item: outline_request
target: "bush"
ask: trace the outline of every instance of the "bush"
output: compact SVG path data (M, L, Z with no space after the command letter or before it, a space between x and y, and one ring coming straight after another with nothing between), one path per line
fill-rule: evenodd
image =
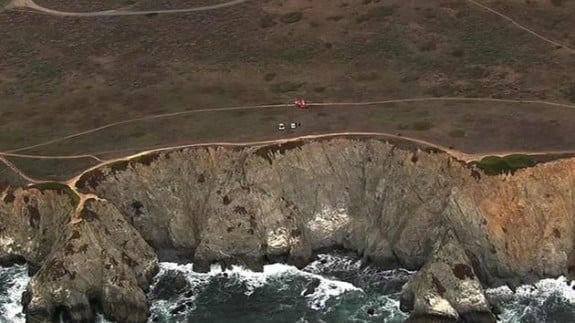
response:
M463 137L466 135L465 131L460 129L456 129L449 132L449 136L458 138Z
M80 197L69 187L67 185L55 182L46 182L42 183L36 184L31 187L43 191L47 190L50 191L55 191L59 194L63 194L68 195L75 208L80 202Z
M284 93L289 92L296 91L302 87L305 83L303 82L298 83L294 82L286 81L281 81L283 82L276 83L271 85L270 88L271 91L277 93Z
M480 161L475 164L488 175L493 175L513 173L517 170L520 169L534 166L536 164L535 160L531 157L527 155L509 155L504 157L492 156L486 156Z
M505 162L513 169L517 169L535 166L536 162L533 158L527 155L509 155L504 157Z
M575 85L573 85L563 90L564 94L569 101L575 103Z
M413 130L422 131L428 130L434 127L433 123L432 123L428 121L415 121L417 122L413 122L412 125Z
M268 28L272 27L277 24L272 16L268 15L264 16L260 19L260 27L266 29L264 28Z
M289 24L297 22L301 20L303 16L304 15L300 12L292 12L282 16L280 19L280 21L286 24Z

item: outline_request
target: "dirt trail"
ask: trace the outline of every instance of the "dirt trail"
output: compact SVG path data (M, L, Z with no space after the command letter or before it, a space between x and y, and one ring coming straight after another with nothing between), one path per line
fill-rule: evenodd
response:
M0 156L9 157L29 158L32 159L57 159L61 160L70 159L80 159L89 158L102 163L103 160L95 155L91 154L64 155L39 155L23 154L4 152L0 152Z
M91 12L68 12L55 10L43 7L37 4L32 0L13 0L4 8L8 10L22 10L26 11L31 9L35 12L51 15L58 16L83 17L115 16L128 16L154 14L165 14L184 13L204 11L214 10L241 4L249 0L234 0L218 4L198 7L193 8L177 9L151 10L134 11L120 10L111 10Z
M350 136L374 137L372 138L381 137L399 140L405 140L425 146L437 149L446 153L457 159L466 163L479 160L484 157L492 155L503 156L513 154L546 155L544 154L562 154L575 153L575 150L545 151L509 151L487 152L475 154L470 154L424 140L416 138L397 135L388 133L376 132L337 132L315 135L309 135L273 140L269 140L245 142L221 142L199 143L175 146L170 146L146 150L127 156L107 160L86 170L75 177L65 182L66 185L75 186L80 178L87 173L110 164L121 161L128 161L135 158L154 153L187 148L213 146L238 147L283 144L298 141L320 139L332 137Z
M92 166L73 178L59 183L70 186L73 191L77 191L75 186L78 180L84 175L89 172L108 165L121 161L126 161L149 154L187 148L212 146L235 147L239 147L282 144L298 141L320 139L332 137L351 137L355 136L368 137L381 137L412 142L424 146L437 149L446 153L458 160L467 163L479 160L487 156L503 156L515 154L530 155L550 155L575 154L575 150L524 151L494 151L471 154L428 141L412 137L381 132L335 132L315 135L307 135L281 139L241 142L219 142L197 143L146 149L136 153L122 157L110 159L104 159L91 155L85 154L62 156L28 155L12 154L4 152L0 152L0 161L5 164L24 179L32 184L36 184L54 182L34 179L28 176L20 170L12 163L5 158L7 156L17 156L30 158L47 159L76 159L92 157L100 162L96 165ZM121 150L102 152L103 153L130 151L135 149L130 149L126 150Z
M113 16L128 16L154 14L165 14L184 13L204 11L214 10L241 4L249 0L234 0L218 4L192 8L174 9L130 11L128 10L111 10L91 12L70 12L55 10L43 7L37 4L32 0L13 0L0 11L7 10L14 10L27 11L31 10L34 12L57 16L86 17ZM527 27L521 24L510 17L475 0L467 0L469 3L488 11L508 21L517 27L548 43L565 49L572 53L575 53L575 49L546 37Z
M572 53L575 53L575 49L571 48L568 46L548 38L538 33L533 30L526 27L516 21L512 18L481 3L475 0L466 0L476 6L480 7L508 21L517 27L525 31L542 40L555 46L563 48L567 50Z
M67 186L78 196L79 202L74 212L71 217L70 224L77 224L82 222L81 213L84 208L85 203L90 200L97 200L102 201L103 199L96 195L91 193L83 193L78 190L77 185L78 181L86 174L99 168L121 161L128 161L135 158L146 155L165 151L196 147L215 146L239 147L264 145L283 144L296 141L320 139L324 138L346 136L381 137L393 139L410 141L421 145L437 149L446 153L456 159L467 163L478 160L486 156L492 155L501 156L512 154L525 154L534 155L557 154L574 154L575 150L553 151L538 152L524 151L489 152L478 154L469 154L421 139L396 135L387 133L371 132L341 132L337 133L329 133L317 135L309 135L283 139L245 142L240 143L226 142L200 143L151 149L142 151L128 156L112 159L102 161L98 164L85 170L80 174L66 181L56 182ZM4 163L11 169L31 184L52 183L54 181L45 181L34 179L28 176L21 171L13 164L1 155L5 153L0 153L0 161ZM64 156L72 158L77 156Z
M47 182L45 181L37 180L32 178L28 176L14 165L14 164L5 158L1 156L0 157L0 162L4 163L5 165L25 180L32 184L37 184Z
M152 115L131 119L111 123L98 127L32 145L6 151L4 154L8 153L12 154L40 147L46 146L100 131L105 129L136 122L179 116L197 113L231 111L259 109L283 107L292 107L292 104L278 104L274 105L266 105L244 106L229 107L209 109L190 110L163 114ZM521 100L505 99L483 98L445 97L439 97L437 98L418 98L398 99L374 101L362 102L337 102L311 103L310 106L337 107L345 106L362 107L366 107L376 105L399 103L420 102L445 101L476 102L488 102L528 104L539 104L549 106L575 109L575 105L544 101L532 100ZM84 155L83 157L96 157L92 156Z

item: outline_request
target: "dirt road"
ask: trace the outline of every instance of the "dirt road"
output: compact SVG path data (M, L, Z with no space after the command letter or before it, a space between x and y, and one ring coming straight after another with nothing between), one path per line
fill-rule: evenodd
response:
M46 146L100 131L118 126L136 122L173 117L198 113L250 110L282 107L291 108L292 104L277 104L273 105L264 105L244 106L228 107L208 109L189 110L162 114L152 115L110 123L105 125L53 139L44 142L15 149L7 150L4 154L9 153L13 154L32 149ZM310 106L335 107L347 106L357 108L388 104L416 102L450 101L471 102L492 102L518 104L539 104L543 106L556 107L575 109L575 105L545 101L483 98L445 97L433 97L431 98L414 98L356 102L335 102L311 103ZM91 158L96 156L83 155L87 157ZM26 157L21 154L20 157Z
M198 12L214 10L239 5L249 0L234 0L225 2L218 4L191 8L175 9L153 10L137 10L133 11L127 10L111 10L91 12L71 12L55 10L44 7L37 4L32 0L13 0L2 9L7 10L31 11L39 13L57 16L82 17L120 16L148 15L149 14L168 14ZM521 24L510 17L475 0L467 0L469 3L488 11L508 21L518 28L523 30L540 39L552 45L563 48L574 54L575 49L548 38Z
M156 10L133 11L121 10L111 10L91 12L69 12L54 10L40 6L32 0L14 0L5 7L6 10L32 10L39 13L57 16L82 17L118 16L131 16L138 15L161 14L187 13L214 10L241 4L249 0L235 0L213 5L204 6L192 8Z
M552 45L563 48L567 50L572 53L575 53L575 49L571 48L570 47L558 42L548 38L538 33L533 30L526 27L516 21L510 17L483 4L475 0L466 0L470 3L486 10L508 21L517 27L546 42Z

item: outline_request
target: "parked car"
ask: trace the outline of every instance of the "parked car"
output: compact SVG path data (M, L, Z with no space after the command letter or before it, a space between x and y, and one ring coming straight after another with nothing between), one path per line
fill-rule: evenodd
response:
M285 130L286 128L284 123L279 123L278 126L278 130L281 131Z

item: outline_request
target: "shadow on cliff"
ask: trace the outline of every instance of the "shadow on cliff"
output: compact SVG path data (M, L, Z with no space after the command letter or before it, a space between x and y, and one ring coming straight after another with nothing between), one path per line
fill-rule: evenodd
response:
M45 319L64 310L72 322L94 317L94 308L101 308L107 317L120 322L144 322L149 314L145 293L159 261L193 262L196 270L207 271L212 263L220 263L226 268L236 264L258 271L268 262L283 262L303 268L317 253L337 248L354 251L367 263L390 269L400 267L418 271L403 289L402 308L411 312L414 320L427 315L438 315L450 321L483 316L485 322L492 322L489 305L484 296L482 285L515 284L568 273L572 265L574 221L572 215L575 160L553 162L516 172L514 176L475 176L467 166L442 153L397 147L377 140L330 139L325 141L241 148L208 147L178 150L109 165L85 174L77 186L106 200L87 203L80 223L70 224L73 203L65 191L18 189L5 196L0 208L3 217L0 259L27 260L36 272L25 295L25 309L29 318Z

